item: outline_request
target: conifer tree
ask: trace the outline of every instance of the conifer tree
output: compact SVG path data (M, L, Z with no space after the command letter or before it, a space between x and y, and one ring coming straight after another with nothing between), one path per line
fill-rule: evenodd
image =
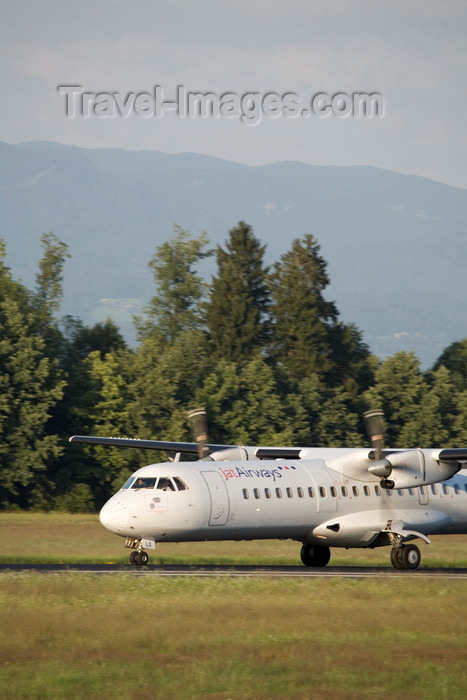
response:
M43 255L39 262L39 271L36 276L35 309L35 317L39 333L44 337L48 336L52 327L56 330L57 324L55 316L61 307L63 291L62 287L63 277L63 267L66 259L71 257L68 251L68 246L57 238L53 232L41 235L41 241L43 248Z
M228 359L237 362L246 362L256 353L264 349L269 337L269 323L268 319L269 297L267 280L268 270L263 264L265 246L261 245L250 226L240 220L238 225L229 232L229 237L225 249L220 246L216 249L217 275L213 278L208 301L205 307L205 318L211 351L214 357Z
M272 351L275 360L286 368L296 382L315 373L324 379L334 368L332 345L332 329L337 320L338 312L335 303L325 299L323 293L329 282L326 269L327 265L320 253L320 246L312 235L308 234L301 239L294 239L291 250L282 256L279 262L275 264L271 278L272 304L271 312L274 320Z

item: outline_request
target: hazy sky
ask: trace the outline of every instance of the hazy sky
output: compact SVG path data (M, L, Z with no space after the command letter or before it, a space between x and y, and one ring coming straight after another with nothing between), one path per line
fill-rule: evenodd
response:
M250 164L262 164L282 160L297 160L320 165L370 165L424 176L467 189L467 3L463 0L286 0L82 0L75 2L64 0L2 0L0 12L0 67L1 93L0 140L12 143L34 140L50 140L86 147L117 147L170 152L192 151ZM147 115L151 103L143 100L140 116L128 105L128 116L97 116L91 103L90 116L66 116L65 96L56 89L64 85L77 85L92 95L115 92L124 102L129 93L154 95L154 86L159 84L163 101L174 101L178 85L188 92L232 93L240 98L247 93L283 95L292 93L306 106L315 94L379 93L384 103L384 117L296 115L261 116L255 124L243 122L239 117L183 118L168 108L160 117Z

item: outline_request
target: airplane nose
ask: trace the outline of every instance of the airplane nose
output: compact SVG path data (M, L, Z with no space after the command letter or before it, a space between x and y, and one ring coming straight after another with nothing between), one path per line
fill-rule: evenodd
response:
M116 534L120 534L127 524L128 518L127 505L119 501L110 501L104 505L100 512L99 517L101 524L110 531Z

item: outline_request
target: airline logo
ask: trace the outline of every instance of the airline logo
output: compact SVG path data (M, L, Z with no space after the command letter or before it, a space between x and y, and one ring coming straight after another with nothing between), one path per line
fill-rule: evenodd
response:
M233 478L270 478L274 481L285 476L285 472L295 470L296 466L279 466L272 469L247 469L239 467L235 467L228 469L219 468L226 481Z

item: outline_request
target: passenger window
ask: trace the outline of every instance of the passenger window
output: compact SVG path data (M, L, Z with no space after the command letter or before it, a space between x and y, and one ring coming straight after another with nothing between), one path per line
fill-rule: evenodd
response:
M245 499L249 499L249 494L248 489L244 488L246 489L243 489L243 498Z
M179 491L187 490L188 488L186 484L178 477L174 477L174 481Z
M260 492L258 488L255 488L253 492L254 492L254 495L255 499L259 499L260 497Z
M421 495L425 496L426 494L426 490L424 486L419 486Z
M319 492L321 497L324 498L326 497L326 492L324 487L319 487Z
M346 487L344 486L341 487L342 496L346 497L347 495L348 497L348 491Z
M410 488L408 489L409 495L413 496L414 494L414 488Z
M277 499L278 498L282 498L282 492L280 488L276 488L275 490L276 494Z
M381 490L379 486L375 485L374 490L375 490L375 494L378 496L382 495L381 494Z
M144 477L137 478L132 486L132 489L153 489L156 482L156 478Z
M268 499L272 498L271 497L271 492L269 488L265 488L264 490L265 496Z
M337 497L337 495L336 488L333 486L330 488L331 496L336 497Z
M403 494L403 490L401 489L397 489L397 492L399 496L402 496Z
M449 487L445 484L442 485L443 493L446 495L448 495L449 491L448 488Z
M352 488L352 492L355 497L357 497L359 494L358 488L357 486L353 486Z
M386 492L388 496L392 496L393 495L393 491L390 489L386 489Z
M286 491L288 499L293 497L293 493L292 489L293 488L287 487Z
M310 498L314 498L314 489L312 487L308 487L308 494Z
M368 486L364 486L364 492L365 496L370 496L370 490Z
M458 484L456 484L458 483L454 484L454 490L456 494L456 495L460 494L461 489L460 488Z
M303 488L299 487L297 489L297 493L299 498L303 498L304 496Z

